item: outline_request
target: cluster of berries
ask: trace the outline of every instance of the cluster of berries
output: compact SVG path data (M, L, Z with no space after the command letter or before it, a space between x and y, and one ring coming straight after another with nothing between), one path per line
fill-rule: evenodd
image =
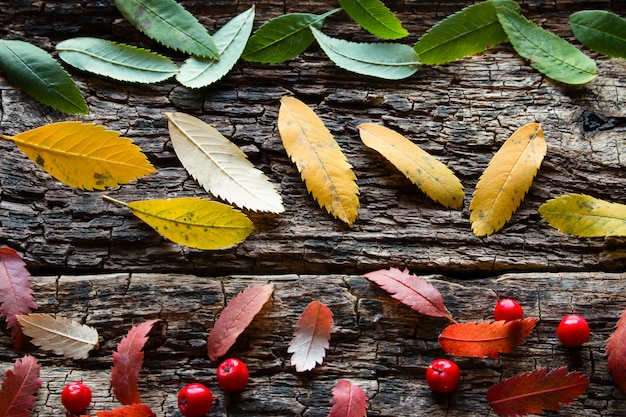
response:
M452 392L457 388L460 379L461 373L457 364L450 360L446 359L437 359L431 362L426 372L426 380L432 390L438 393L445 394ZM578 347L587 342L590 336L590 330L587 322L582 316L574 314L564 316L557 328L556 334L561 343L565 346L570 347ZM506 321L519 320L524 319L524 313L522 308L514 299L501 299L497 303L494 309L494 319L498 321L502 320Z
M195 382L189 384L180 390L178 394L178 406L183 416L188 417L201 417L205 415L210 411L213 401L213 396L211 390L201 383ZM230 358L222 362L217 369L217 382L221 389L231 392L241 391L246 387L249 377L249 372L245 363L238 359ZM90 388L81 382L74 382L65 386L62 392L61 397L62 404L70 414L79 414L89 407L92 397L92 392Z

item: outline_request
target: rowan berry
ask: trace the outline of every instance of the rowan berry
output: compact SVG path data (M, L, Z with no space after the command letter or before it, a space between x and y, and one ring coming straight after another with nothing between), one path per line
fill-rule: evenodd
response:
M460 378L460 370L457 364L450 360L446 359L437 359L432 361L426 371L426 380L431 389L436 392L442 394L446 394L452 392L457 388Z

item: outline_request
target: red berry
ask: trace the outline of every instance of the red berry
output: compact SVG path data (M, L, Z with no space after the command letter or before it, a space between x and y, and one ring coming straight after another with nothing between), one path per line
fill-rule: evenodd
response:
M209 388L199 383L191 383L180 390L178 394L178 406L184 417L201 417L208 413L212 406L213 398L212 393Z
M574 314L564 316L557 328L557 336L563 345L570 347L578 347L588 341L590 336L590 330L587 321L582 316Z
M247 366L240 360L235 358L227 359L220 364L217 369L217 380L220 387L226 391L242 391L248 383L249 373Z
M524 313L522 308L515 300L511 299L500 299L497 303L494 309L494 319L497 321L503 320L508 321L516 320L524 318Z
M460 378L460 370L456 363L447 359L437 359L431 362L426 372L426 379L428 384L432 390L438 393L445 394L452 392L457 388Z
M91 389L86 385L81 382L74 382L65 386L61 394L61 401L63 405L70 413L77 414L82 412L89 407L92 397Z

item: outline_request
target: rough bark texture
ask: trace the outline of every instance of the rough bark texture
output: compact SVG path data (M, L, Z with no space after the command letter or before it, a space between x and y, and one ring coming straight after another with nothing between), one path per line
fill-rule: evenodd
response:
M40 416L64 415L58 396L66 382L82 379L94 388L93 411L117 406L109 390L111 352L133 324L156 317L161 320L150 335L140 385L143 400L161 416L177 416L175 393L192 379L209 383L217 398L211 416L327 416L332 385L344 377L361 386L369 397L369 416L493 416L484 396L488 387L504 378L540 367L568 366L591 377L591 387L561 414L575 416L625 416L626 398L614 385L604 358L605 342L625 306L626 248L623 239L577 239L554 230L541 220L536 209L547 200L566 193L583 193L626 204L626 107L626 67L623 61L588 53L598 62L598 79L582 87L565 86L546 79L505 44L451 64L424 68L407 80L392 82L354 75L335 67L316 46L285 65L265 65L242 62L218 84L202 90L189 90L172 81L149 86L127 85L71 71L91 107L89 116L68 116L52 110L12 87L0 74L0 131L7 136L60 120L81 120L102 124L134 140L148 156L159 173L106 192L84 192L65 187L40 170L9 141L0 141L0 242L21 252L32 274L39 311L60 314L98 328L101 345L86 361L69 361L28 346L24 352L14 352L8 330L0 337L0 370L6 370L26 351L40 358L44 382L34 414ZM162 238L126 210L102 200L104 194L126 201L207 194L185 171L171 149L164 112L182 111L201 117L239 145L280 190L287 212L278 216L249 213L257 230L239 246L225 251L198 251L178 246ZM540 322L525 344L496 360L457 358L464 375L458 391L450 396L432 395L423 377L429 361L444 355L436 341L447 320L422 317L390 297L358 274L392 266L405 267L432 278L458 321L489 320L497 297L514 297ZM334 134L355 170L360 190L359 218L351 229L331 217L312 199L284 150L276 126L280 98L291 94L313 107ZM54 44L74 36L94 36L151 48L182 62L185 56L161 48L129 25L110 1L52 1L0 0L0 39L24 39L54 53ZM531 121L543 124L549 150L532 188L506 228L492 236L478 239L470 230L468 204L479 177L498 148L516 128ZM398 130L451 167L465 186L466 204L462 210L447 210L431 201L375 152L367 150L358 138L357 124L374 121ZM251 386L240 394L226 395L216 387L214 365L206 358L206 336L226 302L248 284L275 281L275 295L228 354L244 359L251 369ZM331 347L322 366L300 375L289 364L287 349L298 315L313 298L326 303L336 315ZM624 1L521 1L526 17L572 41L567 22L569 14L580 9L602 8L624 14ZM455 1L386 1L412 34L403 43L413 44L430 26L471 2ZM253 4L249 1L180 1L212 31ZM572 311L588 317L593 338L581 349L564 349L555 338L555 329L561 317ZM273 0L257 5L255 26L286 12L323 13L337 6L335 1L282 2ZM323 26L327 34L355 41L373 41L343 14L335 14Z

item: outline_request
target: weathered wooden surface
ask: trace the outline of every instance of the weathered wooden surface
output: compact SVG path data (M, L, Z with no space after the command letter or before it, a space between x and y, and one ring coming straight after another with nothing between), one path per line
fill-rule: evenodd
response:
M355 75L337 68L315 47L298 59L281 65L260 65L241 62L222 82L203 90L189 90L172 81L152 86L124 85L72 71L89 103L91 115L80 117L63 115L37 103L0 78L2 133L13 134L54 121L79 119L103 124L135 140L155 165L159 173L103 193L72 190L44 174L9 141L1 141L0 192L0 241L20 251L36 273L172 271L210 275L237 273L358 273L393 263L410 266L415 271L474 276L511 271L624 270L626 258L624 243L618 240L579 239L561 234L543 222L536 210L545 200L567 193L583 193L626 204L625 188L626 66L623 61L590 54L598 61L598 78L584 87L570 87L553 83L528 66L507 44L452 64L425 68L407 80L392 82ZM207 196L176 159L170 143L164 113L173 110L189 112L212 124L241 147L277 187L284 198L287 212L278 216L251 214L257 230L237 248L214 252L192 250L167 242L124 209L103 201L104 193L124 201L183 196ZM328 125L356 170L361 197L359 217L352 229L331 217L313 201L281 144L276 127L279 98L292 94L313 107ZM495 235L481 240L471 233L468 206L477 180L495 151L516 128L528 122L541 122L546 134L549 151L529 194L508 225ZM110 2L0 1L0 37L29 40L51 51L57 42L75 36L96 36L158 49L182 62L183 57L160 48L129 25ZM449 165L464 183L467 199L463 210L447 210L427 198L378 155L362 145L355 126L363 122L376 122L395 128ZM572 40L566 19L573 10L596 7L624 11L623 2L533 2L521 2L528 18ZM428 27L469 2L389 2L412 34L405 42L411 45ZM228 19L252 5L251 1L181 2L213 31ZM284 12L323 12L336 6L335 1L321 0L303 3L270 1L257 8L256 26ZM373 40L340 14L327 20L325 32L349 40Z
M422 316L393 299L359 275L285 275L209 278L163 274L130 274L34 277L35 289L40 311L66 316L97 328L101 337L100 349L92 352L89 359L80 361L67 360L29 347L26 352L37 356L42 364L43 393L36 406L36 416L62 416L59 397L62 386L71 380L81 379L93 387L95 400L92 411L118 405L109 391L111 353L132 325L148 319L160 319L151 334L145 350L145 361L139 382L143 400L161 416L179 416L175 398L179 388L195 380L207 383L217 398L210 416L327 416L330 407L331 389L337 379L346 378L362 387L369 399L369 416L461 416L465 417L494 415L485 398L486 389L502 379L540 367L554 368L561 366L580 371L591 378L589 389L561 412L562 416L626 416L626 396L614 386L604 355L605 340L612 331L621 310L626 309L626 274L532 273L504 275L479 281L452 280L442 276L427 277L441 292L453 316L460 322L489 320L497 297L515 297L523 306L528 317L539 317L540 321L525 343L497 359L457 358L463 376L458 390L449 396L433 395L425 382L425 371L430 360L446 355L438 346L437 337L449 321ZM251 384L240 394L227 395L218 388L215 378L216 365L208 360L205 349L207 334L226 302L246 286L274 281L275 290L272 298L228 353L247 362L251 373ZM299 314L314 298L326 304L334 311L335 320L330 347L323 364L311 372L297 373L290 364L287 350ZM592 334L590 341L581 348L573 349L561 347L555 335L556 326L563 314L574 312L588 316ZM6 333L0 337L0 369L7 369L20 354L12 351L12 342Z

